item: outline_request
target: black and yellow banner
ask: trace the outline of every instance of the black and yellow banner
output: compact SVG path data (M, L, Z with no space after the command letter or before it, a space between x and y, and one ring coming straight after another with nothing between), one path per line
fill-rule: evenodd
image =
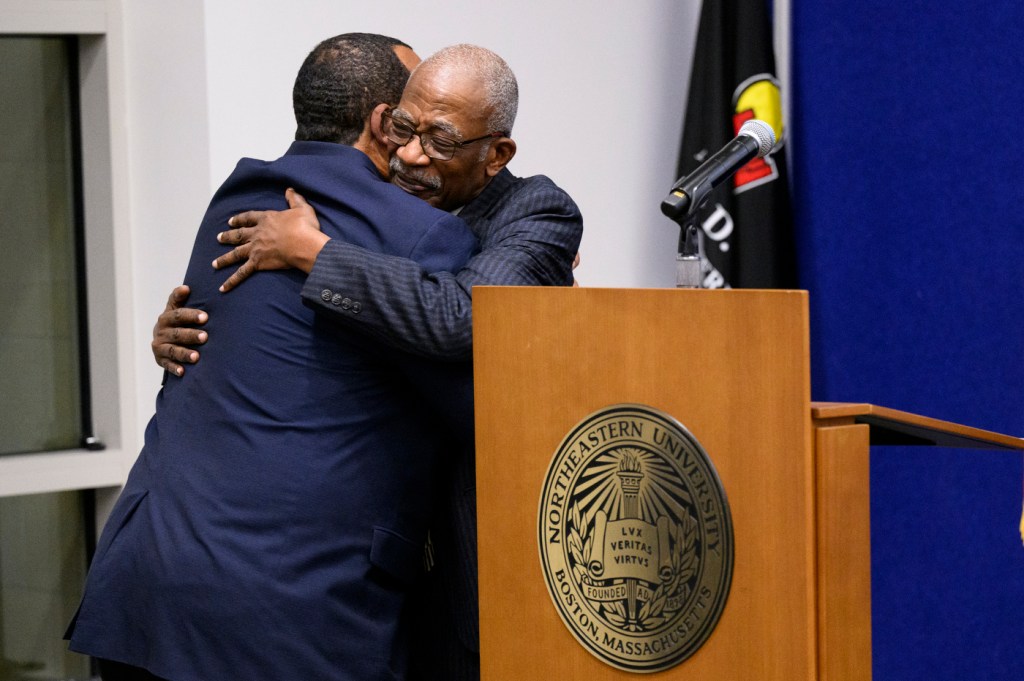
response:
M785 139L779 83L776 77L770 18L765 0L704 0L700 22L677 174L680 178L696 169L704 160L734 138L744 122L755 117L772 125L778 141L772 156L753 160L713 192L700 213L702 232L702 286L706 288L738 287L747 288L793 288L797 287L795 247L783 147Z

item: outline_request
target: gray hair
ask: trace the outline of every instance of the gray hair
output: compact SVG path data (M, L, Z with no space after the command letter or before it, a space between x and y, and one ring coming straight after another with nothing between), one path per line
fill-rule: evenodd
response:
M416 69L453 70L457 72L470 74L481 81L484 89L484 103L490 112L487 121L489 131L503 131L510 136L517 113L518 105L518 85L515 76L506 62L494 52L485 48L469 44L458 44L443 48L424 60Z

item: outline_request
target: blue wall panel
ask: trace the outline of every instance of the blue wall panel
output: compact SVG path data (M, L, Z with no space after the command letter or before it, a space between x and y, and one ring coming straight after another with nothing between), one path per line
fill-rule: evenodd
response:
M864 401L1015 435L1024 433L1024 3L1008 0L972 5L950 0L792 3L792 166L802 286L811 292L813 399ZM975 450L876 448L872 455L873 596L875 680L912 679L1024 679L1024 550L1017 530L1022 494L1021 456Z

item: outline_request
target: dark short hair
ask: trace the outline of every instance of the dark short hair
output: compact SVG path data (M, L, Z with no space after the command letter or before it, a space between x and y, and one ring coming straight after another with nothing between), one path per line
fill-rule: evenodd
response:
M396 39L375 34L347 33L323 41L312 50L300 68L293 89L293 105L297 126L295 139L301 141L321 141L352 145L357 140L371 111L380 103L397 104L408 79L409 71L394 53L395 46L409 46Z

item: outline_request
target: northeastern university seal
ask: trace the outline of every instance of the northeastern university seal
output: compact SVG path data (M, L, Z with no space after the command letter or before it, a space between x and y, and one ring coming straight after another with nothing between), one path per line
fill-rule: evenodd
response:
M733 565L733 536L728 503L714 467L698 441L674 418L649 406L618 403L590 415L569 432L554 455L546 477L540 501L538 529L541 562L550 595L565 625L588 651L611 666L632 672L656 672L672 667L693 654L709 638L724 608L730 587Z

